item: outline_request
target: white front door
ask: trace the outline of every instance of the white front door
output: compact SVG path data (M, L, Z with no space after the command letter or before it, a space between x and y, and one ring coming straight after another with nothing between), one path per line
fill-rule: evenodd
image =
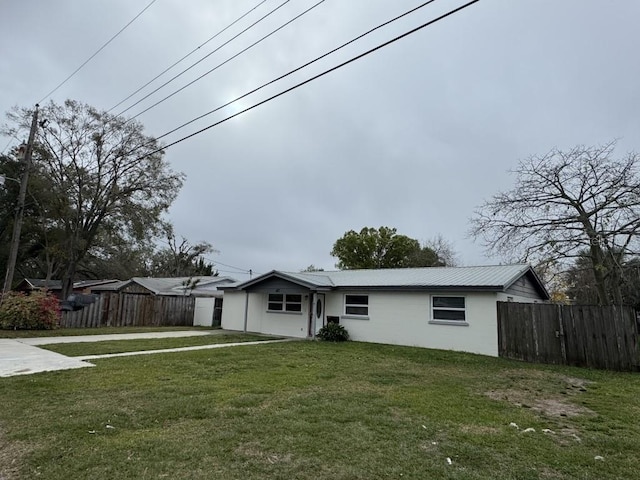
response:
M314 293L313 296L312 306L310 314L309 335L311 337L315 337L316 332L325 324L325 294L319 293Z

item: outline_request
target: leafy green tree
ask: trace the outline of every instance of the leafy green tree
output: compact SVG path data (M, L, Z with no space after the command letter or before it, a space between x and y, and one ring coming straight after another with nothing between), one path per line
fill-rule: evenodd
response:
M58 232L54 230L48 217L47 207L54 198L49 186L49 182L36 168L32 168L25 203L22 232L18 255L17 272L19 276L28 277L44 277L50 279L56 274L59 263L55 258ZM5 271L13 229L20 181L24 172L24 164L11 153L0 157L0 173L5 179L4 185L0 189L0 271Z
M433 249L427 246L421 246L419 241L404 235L398 234L395 228L381 226L379 229L366 227L359 232L350 230L334 243L331 255L337 257L339 261L336 266L341 269L373 269L441 266L445 264Z
M157 141L143 133L143 126L139 123L111 115L79 102L68 100L60 106L52 102L41 109L40 118L48 120L48 125L37 130L33 159L34 168L47 183L46 189L50 194L42 212L44 217L43 228L51 242L48 249L51 258L59 264L56 268L63 282L63 296L70 292L78 268L96 247L120 244L134 244L147 241L158 233L162 215L172 203L182 185L184 175L171 170ZM10 124L3 130L6 134L20 138L30 127L31 110L17 108L7 114Z

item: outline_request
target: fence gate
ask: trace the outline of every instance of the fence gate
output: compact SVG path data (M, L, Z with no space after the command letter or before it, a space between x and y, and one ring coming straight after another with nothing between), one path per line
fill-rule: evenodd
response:
M624 371L640 371L640 354L638 346L638 326L635 310L630 307L608 306L583 306L504 302L498 302L498 332L499 354L502 357L534 362L570 365Z

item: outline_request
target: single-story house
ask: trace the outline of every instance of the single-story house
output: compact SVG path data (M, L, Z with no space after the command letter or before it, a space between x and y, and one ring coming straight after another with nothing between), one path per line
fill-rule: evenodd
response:
M471 352L494 356L498 355L497 301L530 302L544 302L549 300L549 294L535 271L527 264L510 265L467 267L436 267L397 269L324 271L297 273L274 270L251 280L220 287L226 292L221 326L226 329L305 338L313 338L321 327L332 321L338 322L346 328L352 340Z
M35 279L31 278L24 278L14 289L15 291L26 292L37 290L46 290L50 291L55 295L60 298L62 289L62 282L58 280ZM98 280L80 280L73 283L73 293L86 294L93 293L93 289L106 288L104 289L112 288L114 285L118 285L123 282L116 279L102 279Z

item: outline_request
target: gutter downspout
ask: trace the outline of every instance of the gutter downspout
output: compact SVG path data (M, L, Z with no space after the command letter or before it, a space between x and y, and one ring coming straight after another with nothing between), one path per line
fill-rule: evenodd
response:
M245 290L245 300L244 319L244 333L247 333L248 317L248 310L249 296L249 292Z

